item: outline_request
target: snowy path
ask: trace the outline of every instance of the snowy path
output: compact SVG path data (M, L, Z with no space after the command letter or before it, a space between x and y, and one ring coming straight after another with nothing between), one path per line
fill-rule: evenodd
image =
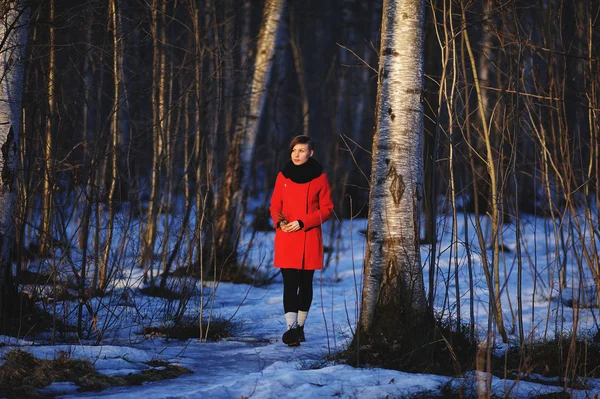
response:
M280 282L261 288L239 285L221 283L217 290L216 314L225 316L236 313L234 320L242 323L241 332L238 336L218 342L200 343L196 340L182 341L158 339L135 345L136 349L158 358L183 365L195 373L175 379L146 384L140 387L118 387L90 393L73 392L60 398L100 397L105 398L198 398L281 397L278 393L287 386L296 386L297 379L288 376L308 369L325 367L332 364L323 360L328 354L332 354L344 348L351 333L350 322L354 327L356 299L354 287L350 293L346 284L340 284L339 275L335 282L324 274L315 277L315 291L313 304L306 327L307 341L298 347L292 348L281 343L280 338L284 330L282 302L282 288ZM328 386L332 378L317 374L306 383L321 387L325 398L334 394ZM110 362L103 366L101 355L96 362L96 367L110 374L119 373ZM265 388L265 379L281 388L259 395L260 388ZM128 349L122 347L119 354L105 346L104 353L107 361L113 356L120 356ZM283 379L266 378L273 368L286 369L276 373ZM135 360L136 354L127 357L130 362ZM295 397L303 397L296 392ZM341 320L346 323L338 326Z
M126 387L110 388L101 392L77 393L61 397L68 398L97 397L108 398L197 398L208 397L210 392L210 398L226 398L237 397L228 387L234 387L240 380L244 380L244 386L248 385L247 378L249 374L257 373L256 382L260 381L260 373L267 367L276 362L290 362L299 363L322 359L323 355L320 349L315 345L306 345L296 348L289 348L278 342L267 344L226 341L225 342L201 344L195 343L189 344L186 348L182 348L181 344L169 347L161 354L165 357L173 359L177 358L179 363L192 370L193 374L183 376L176 379L146 384L140 387ZM250 396L252 392L246 392L245 396ZM184 350L183 356L179 353Z

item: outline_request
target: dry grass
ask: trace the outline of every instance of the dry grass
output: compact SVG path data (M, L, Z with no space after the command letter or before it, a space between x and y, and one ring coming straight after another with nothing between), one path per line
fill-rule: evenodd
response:
M12 350L5 354L5 362L0 368L0 396L10 399L33 398L42 397L39 390L55 382L73 382L80 387L80 391L99 391L114 386L120 386L139 385L145 382L157 381L174 378L192 372L180 366L163 363L158 365L152 364L153 368L160 365L160 369L154 368L145 370L138 374L132 374L124 376L109 376L98 373L89 361L72 359L62 356L52 360L41 360L24 351Z
M585 380L591 378L600 378L600 344L580 338L573 339L571 335L563 335L550 340L539 342L522 347L512 347L505 352L504 356L500 355L494 361L494 374L501 376L507 375L511 378L518 378L525 380L552 385L563 386L580 389L585 389ZM557 378L555 383L549 383L534 377L538 375Z
M160 326L145 327L142 334L158 337L177 339L185 339L200 338L200 322L198 317L184 317L179 320L166 323ZM216 341L230 337L241 328L239 324L225 318L213 316L209 322L208 318L203 318L203 337L209 340Z
M398 326L396 336L391 338L376 334L361 337L357 347L356 335L352 343L345 352L341 353L340 357L353 366L370 365L414 373L427 373L451 376L459 376L466 371L474 369L477 344L474 338L470 337L469 329L464 327L457 331L446 323L429 319L426 325L426 331L407 324ZM415 330L420 332L415 334Z

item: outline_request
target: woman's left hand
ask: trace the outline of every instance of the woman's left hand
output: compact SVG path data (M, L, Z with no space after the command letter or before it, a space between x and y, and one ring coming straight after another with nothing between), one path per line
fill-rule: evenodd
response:
M296 219L296 221L290 222L284 225L282 225L280 226L281 230L287 233L295 232L300 230L301 228L299 223Z

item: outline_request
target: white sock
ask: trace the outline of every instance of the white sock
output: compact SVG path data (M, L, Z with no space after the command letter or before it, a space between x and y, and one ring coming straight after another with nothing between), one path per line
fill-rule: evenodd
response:
M298 314L299 313L293 312L289 312L285 313L285 318L287 326L288 329L295 328L297 324Z
M298 322L297 322L299 327L303 327L307 318L308 312L309 311L299 311L298 314Z

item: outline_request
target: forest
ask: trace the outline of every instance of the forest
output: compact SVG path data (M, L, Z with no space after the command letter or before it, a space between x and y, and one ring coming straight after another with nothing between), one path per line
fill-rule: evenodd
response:
M49 331L52 342L70 338L100 343L116 328L110 312L125 295L169 298L168 320L198 323L196 338L208 337L211 297L204 282L268 286L279 278L270 266L254 259L252 252L260 237L274 230L267 209L277 173L289 158L289 140L298 135L308 135L315 142L315 156L328 174L335 210L334 218L322 229L326 240L325 269L335 266L348 234L343 226L353 220L366 220L365 284L357 334L405 334L380 321L398 312L408 319L421 307L433 319L443 319L449 334L489 343L472 352L480 369L491 369L492 343L497 338L522 349L542 336L567 342L562 375L581 375L582 360L575 353L597 353L585 373L597 378L600 349L586 345L600 340L596 319L600 303L600 0L20 0L0 3L0 146L2 147L0 196L0 335L43 336ZM573 310L568 327L544 331L529 326L523 312L523 299L555 303L553 298ZM480 265L489 297L486 332L476 332L474 264ZM410 99L421 122L409 122L385 143L386 120L403 119L388 98ZM384 211L375 200L377 184L400 184L411 200ZM404 21L416 19L421 33L417 47L401 38L382 43L394 21L405 30ZM410 278L424 296L411 295L389 281L393 268L400 275L417 264ZM543 260L530 250L527 229L539 221L535 237L546 245ZM378 264L385 272L373 272L381 286L378 297L368 299L369 264ZM402 92L384 91L387 78L397 69ZM415 233L377 243L387 229ZM532 271L534 292L523 292L523 270ZM580 312L590 312L595 328L579 328ZM395 242L391 255L373 257L377 246ZM406 68L404 50L410 49L422 66ZM404 173L390 167L379 174L379 163L404 165ZM136 284L123 287L123 275L140 276ZM393 196L397 186L386 186L380 194ZM374 215L396 214L378 225ZM352 355L374 360L358 348ZM466 288L459 275L470 275ZM548 279L536 287L538 275Z

